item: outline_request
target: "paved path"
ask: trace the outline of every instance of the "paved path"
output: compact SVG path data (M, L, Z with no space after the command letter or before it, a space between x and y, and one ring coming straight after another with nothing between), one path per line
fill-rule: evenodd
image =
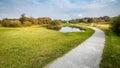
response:
M95 30L95 33L88 39L77 47L72 50L63 56L64 57L59 58L51 63L51 64L48 65L44 68L99 68L99 64L101 59L102 53L104 46L105 37L104 32L96 28L90 27Z

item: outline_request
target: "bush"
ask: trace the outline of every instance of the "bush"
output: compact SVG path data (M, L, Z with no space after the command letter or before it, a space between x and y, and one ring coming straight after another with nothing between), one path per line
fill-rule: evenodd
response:
M22 23L18 20L16 19L3 19L1 22L1 26L8 27L14 27L27 26L31 26L33 24L31 22L27 21L26 21Z
M9 27L10 23L10 21L8 20L3 20L1 23L1 25L5 27Z
M118 17L115 17L112 19L111 26L112 31L114 32L118 35L120 35L120 16L116 16Z
M21 22L19 21L11 21L9 25L9 27L20 27L21 26Z
M44 24L50 24L51 22L51 18L47 17L41 17L43 18L38 18L38 24L41 24L39 25Z
M31 26L33 24L31 22L27 21L25 22L23 22L23 26Z
M48 26L49 29L53 29L58 30L62 27L62 22L58 20L53 20Z
M43 28L44 27L48 27L49 24L41 24Z
M37 23L38 25L38 20L34 18L30 17L32 18L29 18L29 22L31 22L31 23L36 25Z
M62 25L56 25L55 28L57 30L61 29L62 27Z
M3 20L1 23L2 26L7 27L20 27L21 25L20 21L16 21L8 20Z
M0 27L2 22L0 19Z

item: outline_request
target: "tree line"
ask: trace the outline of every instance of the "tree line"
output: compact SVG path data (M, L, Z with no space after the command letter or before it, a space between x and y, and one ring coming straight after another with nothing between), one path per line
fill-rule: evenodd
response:
M47 25L51 25L56 22L60 24L59 25L63 23L74 23L72 24L77 23L99 23L106 22L110 22L112 18L108 17L110 16L105 16L97 18L93 18L89 17L82 18L69 20L68 21L66 20L55 20L55 21L48 17L38 17L40 18L27 17L24 13L20 15L22 16L18 19L11 19L5 18L2 20L0 20L0 24L5 27L14 27L27 26L31 26L32 24L37 25L38 24L44 26L48 26L49 29L50 27L50 26ZM52 26L51 26L52 29L54 27ZM57 23L56 25L58 25Z
M58 20L52 20L51 18L47 17L38 17L40 18L27 17L24 13L20 15L22 16L21 17L17 19L13 18L15 19L3 18L5 19L1 20L0 21L1 26L6 27L19 27L26 26L37 25L41 25L46 27L50 29L60 29L62 25L62 21Z
M112 19L108 16L102 16L104 17L100 17L96 18L98 17L93 18L89 17L82 18L69 20L69 23L95 23L106 22L110 22L111 20Z

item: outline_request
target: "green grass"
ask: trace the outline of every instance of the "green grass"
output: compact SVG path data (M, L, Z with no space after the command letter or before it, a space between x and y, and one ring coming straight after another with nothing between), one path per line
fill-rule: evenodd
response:
M106 36L105 46L104 49L101 62L100 64L100 68L120 68L120 36L115 35L112 31L109 30L109 24L104 25L106 24L102 25L98 24L100 25L95 25L100 28L105 32Z
M120 37L114 34L113 32L109 31L105 31L106 35L106 39L105 46L103 54L102 59L100 66L102 68L120 68Z
M43 27L37 26L31 26L31 27L13 28L8 28L0 27L0 68L41 68L50 62L59 57L62 56L73 48L77 46L77 45L81 43L89 37L91 36L94 31L90 29L88 29L88 27L86 32L77 32L67 33L63 33L56 31L47 29Z

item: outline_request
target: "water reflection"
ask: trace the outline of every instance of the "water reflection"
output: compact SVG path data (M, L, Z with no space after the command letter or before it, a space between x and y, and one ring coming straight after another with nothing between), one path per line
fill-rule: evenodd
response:
M70 27L63 27L58 31L63 32L86 32L83 30L78 29L80 28Z

